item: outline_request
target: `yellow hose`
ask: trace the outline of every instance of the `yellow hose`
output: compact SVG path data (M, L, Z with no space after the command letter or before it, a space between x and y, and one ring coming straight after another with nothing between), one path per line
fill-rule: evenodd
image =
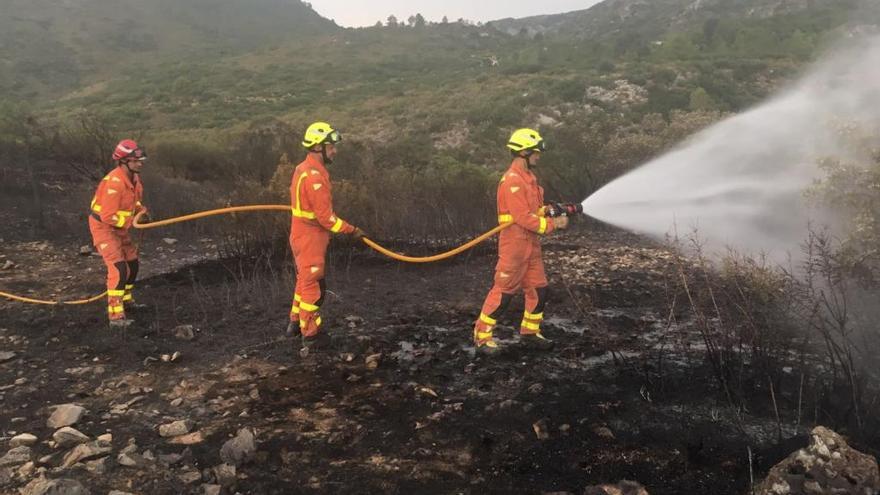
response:
M86 299L67 301L58 301L44 300L24 297L0 291L0 296L16 301L34 304L51 305L80 305L87 304L98 301L105 297L107 293L106 291L98 295Z
M245 211L264 211L268 210L283 211L290 211L290 205L247 205L221 208L199 212L148 223L140 223L145 212L138 213L133 220L133 227L140 229L150 229L193 220L210 216ZM410 263L425 263L434 262L450 258L471 248L491 237L513 223L504 223L468 242L451 250L431 256L415 257L396 253L367 238L361 240L369 247L382 254L393 259ZM53 305L77 305L86 304L100 300L106 295L106 291L98 295L86 299L69 301L52 301L24 297L0 291L0 296L16 301L34 304Z

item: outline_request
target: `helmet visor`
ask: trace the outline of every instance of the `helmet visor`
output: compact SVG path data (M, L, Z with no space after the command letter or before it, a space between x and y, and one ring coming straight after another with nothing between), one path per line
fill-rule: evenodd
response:
M342 134L335 130L332 130L326 137L324 141L325 142L329 144L335 144L341 141L342 141Z

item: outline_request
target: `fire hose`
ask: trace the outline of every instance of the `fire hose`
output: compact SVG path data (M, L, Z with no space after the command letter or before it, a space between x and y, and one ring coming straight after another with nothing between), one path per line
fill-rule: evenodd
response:
M499 224L499 225L477 237L455 248L445 252L429 256L419 257L410 256L394 252L364 236L361 240L370 248L388 257L399 261L411 263L428 263L444 260L455 256L479 244L513 224L513 222ZM250 211L290 211L290 205L244 205L208 210L157 221L153 221L145 223L141 222L145 212L143 211L134 216L132 227L139 229L151 229L217 215ZM44 300L26 297L0 291L0 296L16 301L33 304L52 305L80 305L87 304L101 300L106 296L106 292L84 299L63 301ZM546 216L553 217L565 215L571 215L582 212L581 205L573 204L553 204L547 205Z

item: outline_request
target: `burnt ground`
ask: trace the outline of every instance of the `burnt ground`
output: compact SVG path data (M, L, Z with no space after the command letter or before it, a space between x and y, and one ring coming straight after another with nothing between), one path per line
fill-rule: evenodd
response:
M15 353L0 364L0 441L26 431L40 439L32 448L37 470L0 467L0 493L14 493L36 476L76 478L96 494L117 490L140 494L203 493L203 484L221 482L228 493L581 493L586 485L630 479L639 481L653 494L743 494L749 490L749 448L756 479L804 440L789 426L790 442L774 443L777 425L763 399L743 415L741 429L705 363L686 311L669 311L669 283L676 269L666 249L628 233L580 227L545 244L545 257L554 292L545 333L557 343L552 351L524 349L514 334L521 308L512 308L498 331L504 350L494 357L476 355L470 343L471 326L490 283L495 258L490 248L435 265L405 265L335 243L324 319L333 347L302 359L282 336L292 287L291 266L285 254L267 254L259 258L196 261L212 241L203 238L169 247L157 236L147 238L142 262L147 268L137 299L150 307L134 316L139 322L126 332L112 331L105 325L103 304L59 308L0 302L0 350ZM99 258L78 256L79 238L60 245L6 240L0 252L17 267L0 272L0 288L18 293L88 295L100 291L103 266ZM52 405L81 404L89 413L74 427L93 438L111 432L113 453L101 460L60 467L65 450L52 447L52 429L45 425ZM243 426L256 430L257 448L254 459L238 467L235 477L218 480L212 468L222 463L220 449ZM163 439L156 427L183 419L194 421L193 435ZM136 466L119 465L116 455L133 440L140 457ZM175 337L175 328L189 323L196 330L192 341ZM181 267L181 257L195 263Z

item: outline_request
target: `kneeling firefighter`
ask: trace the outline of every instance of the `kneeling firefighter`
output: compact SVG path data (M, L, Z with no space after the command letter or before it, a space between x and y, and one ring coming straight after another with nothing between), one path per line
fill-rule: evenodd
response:
M119 142L111 156L117 166L106 175L98 185L95 195L90 205L89 226L94 245L105 262L107 269L108 316L111 327L126 327L134 321L126 318L125 307L137 307L132 294L139 269L138 246L132 242L130 231L134 216L146 208L142 205L143 187L140 177L140 172L147 157L145 151L133 140L127 139Z
M545 148L545 142L537 131L526 128L514 131L507 144L513 156L512 164L500 181L497 191L497 210L499 224L514 222L511 226L499 233L499 257L494 278L494 284L486 298L474 327L474 343L479 351L492 352L499 346L493 338L493 330L498 320L518 292L523 291L525 296L525 311L520 327L520 338L522 342L541 348L549 347L552 343L542 335L540 327L547 297L547 280L543 264L540 237L568 226L568 216L558 215L562 211L558 205L545 205L543 191L532 171L536 166Z
M337 152L336 147L343 137L326 122L317 122L310 125L305 132L302 144L308 151L306 159L295 168L290 187L292 218L290 241L296 268L296 283L288 328L288 334L302 333L302 354L307 354L317 341L322 322L319 312L326 292L325 275L325 257L331 233L351 234L358 240L364 236L363 231L344 221L333 212L330 175L325 167L333 162Z

